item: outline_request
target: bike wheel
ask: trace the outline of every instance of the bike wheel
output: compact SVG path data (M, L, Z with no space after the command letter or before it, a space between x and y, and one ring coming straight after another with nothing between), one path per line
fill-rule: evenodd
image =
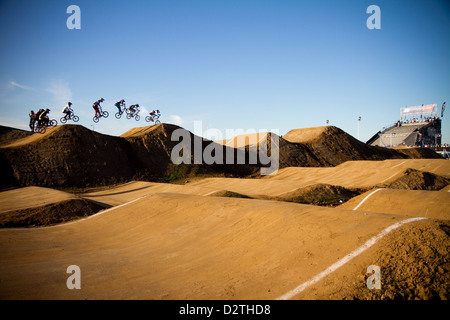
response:
M116 113L115 114L116 119L120 119L122 114L118 112Z
M60 120L61 123L64 124L68 121L67 120L65 117L62 117Z
M127 117L126 115L127 119L131 119L131 114L129 113L127 113Z
M73 121L76 122L78 122L79 121L79 117L75 115L73 117Z
M160 124L160 122L161 121L157 120L156 119L155 124Z
M53 121L52 119L49 123L49 126L56 127L58 123L57 122L57 121L53 119Z
M146 116L145 119L145 121L150 122L151 120L150 121L150 116Z
M109 114L107 111L103 111L102 116L106 118L110 115Z
M97 123L99 122L99 118L95 116L94 115L93 120L96 124Z
M44 134L46 131L46 127L44 126L40 127L39 126L38 131L39 133Z
M136 115L135 118L136 121L139 121L140 120L140 116L138 115Z

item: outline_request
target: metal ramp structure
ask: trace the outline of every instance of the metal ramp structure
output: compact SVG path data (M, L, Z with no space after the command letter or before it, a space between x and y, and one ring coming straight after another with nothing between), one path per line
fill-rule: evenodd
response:
M433 146L441 144L441 120L438 116L437 109L437 104L426 105L400 108L400 120L396 123L378 132L365 143L372 146L389 147L406 146L410 147L423 146Z

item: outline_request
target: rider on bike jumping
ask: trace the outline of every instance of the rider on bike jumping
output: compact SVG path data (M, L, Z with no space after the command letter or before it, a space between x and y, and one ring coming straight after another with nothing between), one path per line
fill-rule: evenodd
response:
M96 101L95 103L94 101L93 107L95 111L95 117L99 118L101 115L99 109L101 108L100 103L105 101L104 100L102 97L101 99Z
M154 109L151 113L150 111L150 116L151 116L150 118L153 123L154 119L160 116L160 111L158 110L155 111Z
M132 116L133 116L139 112L140 111L139 108L139 104L134 104L136 105L131 105L129 108L129 109L131 112Z
M115 105L117 108L119 113L122 114L123 111L122 111L121 107L125 107L125 100L123 99L121 100L116 102Z
M67 120L70 119L71 115L73 112L73 110L71 108L72 103L71 102L67 102L69 103L64 107L62 111L65 115L65 117L63 117Z

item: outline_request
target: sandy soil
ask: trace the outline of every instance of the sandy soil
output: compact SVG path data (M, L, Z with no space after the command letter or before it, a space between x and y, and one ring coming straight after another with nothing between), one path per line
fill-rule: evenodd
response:
M218 178L196 178L185 184L176 184L136 181L74 193L39 187L29 187L0 192L0 218L12 220L28 221L29 216L51 226L28 228L34 224L26 221L22 228L0 228L0 299L279 299L305 283L304 289L288 296L292 299L449 299L450 189L450 161L437 159L401 159L381 161L349 161L334 167L321 168L291 167L280 170L277 175L258 179ZM111 138L108 151L120 146L128 148L129 141L144 146L161 141L166 133L164 127L136 128L120 137L126 141ZM335 208L286 202L316 199L318 205L325 194L329 197L342 196L357 189L356 197ZM65 271L73 264L81 268L81 290L69 290L65 284L70 275ZM378 265L381 271L381 289L367 289L367 266ZM324 130L299 135L307 143L322 139ZM79 203L97 204L97 208L80 207L73 211ZM344 264L321 277L316 278L340 262ZM31 149L35 136L30 136L24 145ZM92 135L90 139L102 142L105 137ZM387 233L396 223L409 222ZM375 239L371 246L365 246L370 239ZM49 131L45 139L58 131ZM159 133L150 141L149 134ZM427 220L408 220L423 217ZM69 127L75 132L81 128Z
M1 252L0 280L2 284L2 297L49 299L53 298L100 299L104 298L121 299L139 298L146 299L274 299L322 270L388 226L403 219L402 216L349 211L272 201L209 197L164 193L151 195L106 213L73 223L59 225L55 227L30 230L4 230L0 232ZM74 264L80 266L83 273L83 290L71 291L65 286L66 268Z

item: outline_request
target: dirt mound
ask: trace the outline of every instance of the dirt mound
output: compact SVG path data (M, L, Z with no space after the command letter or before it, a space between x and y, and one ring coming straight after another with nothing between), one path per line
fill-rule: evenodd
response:
M161 178L165 182L171 182L192 176L199 175L215 175L246 176L259 171L259 165L237 164L235 149L217 143L198 136L178 126L165 123L147 127L132 129L120 136L128 142L134 155L141 163L141 167L151 169L153 174ZM172 150L182 142L186 142L191 151L189 155L182 155L183 149L180 153L180 160L185 156L188 163L182 163L176 166L171 160ZM207 148L211 150L221 149L223 157L216 156L216 162L209 165L205 163L204 156ZM184 134L179 140L172 141L172 135L175 130ZM228 153L234 154L234 164L227 164L226 157ZM197 160L195 157L196 150L200 151L202 158ZM189 141L184 141L184 137L189 137ZM244 156L248 159L248 153Z
M445 187L450 184L450 179L429 172L425 172L414 169L407 169L399 178L383 186L387 188L397 189L420 190L439 190Z
M408 155L396 150L379 147L370 146L356 139L339 128L332 126L321 127L301 129L295 129L288 132L283 138L292 143L304 144L311 152L323 165L335 166L347 161L354 160L373 160L396 159L409 158L414 156L414 154Z
M401 230L392 238L385 242L383 248L379 252L379 257L375 263L383 270L383 285L381 290L372 290L354 295L354 299L419 299L423 300L436 299L450 299L450 258L448 251L450 244L450 223L446 221L435 222L417 227L410 226Z
M191 164L176 166L172 163L171 156L172 150L180 141L171 141L172 132L177 129L183 129L177 126L168 124L160 124L155 126L133 129L119 137L115 137L98 133L79 125L64 125L49 129L45 134L35 134L16 141L0 148L0 168L3 179L0 183L0 188L34 185L54 187L66 186L71 187L82 187L96 185L108 185L133 180L146 180L157 181L175 175L175 177L203 174L212 175L218 174L227 175L249 175L260 169L258 166L240 165L226 165L216 164L210 165L194 163L194 151L191 156ZM203 150L213 143L186 131L191 139L191 151L198 146Z
M260 152L260 148L265 147L267 148L268 154L272 154L272 147L276 147L278 150L278 162L279 168L294 167L318 167L324 165L324 162L317 158L308 147L302 144L290 142L274 133L268 132L270 133L262 133L243 135L237 136L230 140L220 141L228 147L236 148L245 150L249 154L256 153L255 158L258 157L258 153Z
M26 137L31 135L33 134L29 131L22 130L4 126L0 126L0 146L3 146L12 143L12 142Z
M410 158L416 159L421 158L431 158L429 159L436 158L443 158L433 150L429 148L393 148L393 150L395 150L399 152L404 154Z
M242 198L245 198L250 199L252 198L246 195L231 191L227 190L218 190L220 191L216 191L210 194L208 194L208 196L221 197Z
M130 153L128 145L120 138L101 134L87 129L79 125L65 125L49 129L44 135L36 134L14 142L11 146L0 148L0 161L2 165L2 175L6 177L4 184L23 186L33 185L48 186L79 186L105 183L110 184L132 178L135 172L134 168L136 161Z
M283 195L275 198L275 200L293 202L299 203L316 205L323 206L337 206L362 193L364 190L357 189L343 188L345 187L325 184L314 184L314 185L305 187Z
M366 285L368 275L365 269L355 277L355 282L341 288L340 292L331 295L330 299L389 300L428 300L432 299L445 300L450 299L450 258L448 251L450 244L450 222L436 220L423 222L419 224L404 227L382 240L370 263L379 266L381 271L381 290L368 290Z
M158 132L165 132L167 128L168 129L171 127L172 131L180 127L172 125L166 124L156 124L158 125L154 125L142 127L133 128L119 136L125 138L136 137L140 137L155 131Z
M0 228L31 227L38 227L47 226L59 223L66 222L92 215L105 208L104 207L85 199L72 199L37 207L0 213Z

